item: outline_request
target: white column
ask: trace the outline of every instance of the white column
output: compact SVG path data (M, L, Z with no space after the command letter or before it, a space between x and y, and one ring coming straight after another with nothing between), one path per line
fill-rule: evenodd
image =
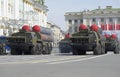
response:
M75 31L74 28L75 30L75 27L74 23L75 25L74 20L72 20L72 33L76 32Z
M117 18L114 18L115 30L118 28L116 28L117 24Z
M15 14L15 19L19 19L19 0L14 0L14 2L15 6L14 4L15 12L14 11Z
M65 20L65 26L67 30L67 33L70 27L69 22L68 24L68 20Z
M100 20L101 19L97 18L97 23L98 27L102 28L101 27L100 24Z
M86 25L87 25L86 20L87 19L83 18L83 24Z
M1 11L2 7L1 9L2 4L1 6L1 0L0 1L0 21L1 19L2 14L1 16L2 9Z
M3 17L6 17L6 0L3 0Z
M80 18L78 21L77 32L79 31L80 22Z
M89 26L93 25L92 24L92 18L90 18L89 21Z
M106 18L107 30L108 30L109 19L107 18Z

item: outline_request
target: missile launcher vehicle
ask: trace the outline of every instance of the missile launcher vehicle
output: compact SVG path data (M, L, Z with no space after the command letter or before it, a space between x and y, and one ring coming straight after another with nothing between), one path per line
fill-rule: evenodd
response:
M113 51L114 54L119 54L120 52L120 43L118 39L116 34L112 34L112 35L105 34L106 39L105 46L105 53L107 53L109 51Z
M7 37L8 42L7 45L10 46L11 50L11 55L16 55L29 54L33 55L46 54L51 54L52 48L53 37L52 36L52 31L50 29L43 27L38 26L40 25L36 25L32 27L32 31L30 30L30 26L28 25L24 25L20 31L12 34L11 36Z
M105 54L105 40L106 40L104 36L100 33L102 33L102 31L97 25L93 24L90 28L85 25L81 24L83 25L80 25L79 30L79 32L72 34L72 36L70 38L70 44L73 50L72 51L73 55L85 55L87 51L92 51L94 55L98 55Z

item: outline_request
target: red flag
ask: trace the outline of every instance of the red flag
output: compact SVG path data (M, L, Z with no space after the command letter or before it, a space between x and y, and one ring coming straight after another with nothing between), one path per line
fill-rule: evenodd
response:
M104 30L107 30L107 24L104 24Z
M116 26L116 30L120 30L120 24L117 24Z
M101 29L104 30L104 26L105 25L101 24Z

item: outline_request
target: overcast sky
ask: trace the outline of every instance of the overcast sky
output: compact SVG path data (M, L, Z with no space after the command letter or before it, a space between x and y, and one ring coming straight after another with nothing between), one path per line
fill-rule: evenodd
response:
M113 6L113 8L120 8L120 0L45 0L45 4L47 5L49 10L48 13L48 21L54 22L56 24L63 30L65 31L66 30L65 23L65 18L64 16L65 12L77 12L85 10L90 10L97 9L99 5L100 6L102 7L100 8L105 8L107 6Z

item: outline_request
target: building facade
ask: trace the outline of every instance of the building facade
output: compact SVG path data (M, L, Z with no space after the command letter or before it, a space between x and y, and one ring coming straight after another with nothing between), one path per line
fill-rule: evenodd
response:
M72 33L80 31L79 30L79 28L80 24L84 24L88 26L92 26L90 25L95 24L102 28L102 29L106 31L107 30L120 30L120 8L112 8L112 6L105 6L107 7L103 9L99 6L97 9L93 10L90 11L90 10L79 12L69 12L65 13L65 18L66 24L68 31L68 32L72 34Z
M64 37L64 32L60 29L62 28L58 27L59 26L51 22L48 22L47 25L47 27L51 29L53 32L53 47L58 47L59 43Z
M0 0L0 35L9 35L14 32L18 31L18 29L19 29L25 24L30 25L32 28L32 26L37 24L38 25L46 27L47 23L47 12L48 10L46 5L44 3L46 2L43 0Z

